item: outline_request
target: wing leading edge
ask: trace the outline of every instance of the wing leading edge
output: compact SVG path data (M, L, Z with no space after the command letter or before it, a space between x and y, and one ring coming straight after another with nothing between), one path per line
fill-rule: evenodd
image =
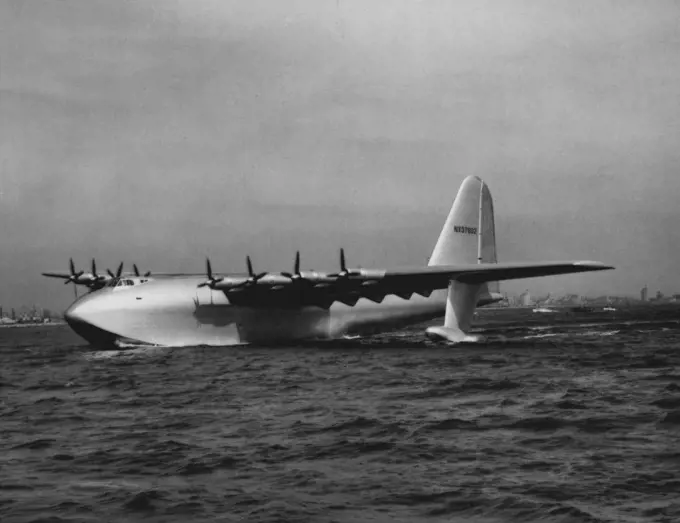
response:
M352 306L362 297L380 303L387 295L396 295L406 299L415 294L429 296L433 291L447 288L452 280L468 284L480 284L485 282L614 269L601 263L586 261L562 261L564 262L502 263L438 266L389 270L369 269L355 269L347 274L299 273L299 280L283 274L264 273L258 278L239 276L214 277L210 272L210 279L199 285L222 291L232 303L260 307L282 306L287 307L316 306L327 308L334 302L341 302Z

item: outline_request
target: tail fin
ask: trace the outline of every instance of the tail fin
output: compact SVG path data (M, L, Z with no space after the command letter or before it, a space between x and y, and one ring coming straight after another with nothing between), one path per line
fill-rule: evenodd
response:
M483 263L497 263L496 251L494 213L492 197L487 185L479 178L475 176L469 176L462 183L430 259L429 265L449 265Z
M429 265L453 265L497 262L494 214L492 197L487 185L477 176L469 176L462 183L429 261ZM489 282L481 284L467 284L453 280L449 286L444 327L430 327L428 333L443 337L451 341L461 341L467 338L463 331L469 329L476 306L491 303L500 299L499 282Z

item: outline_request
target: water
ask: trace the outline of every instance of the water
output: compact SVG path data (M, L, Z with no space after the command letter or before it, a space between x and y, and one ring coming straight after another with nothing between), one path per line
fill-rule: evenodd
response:
M421 327L393 334L323 344L273 348L173 349L146 347L125 351L92 351L66 327L0 328L0 446L0 519L4 522L71 521L328 521L621 522L680 521L680 307L670 306L591 314L535 314L525 311L481 311L476 325L487 342L453 349L425 340Z

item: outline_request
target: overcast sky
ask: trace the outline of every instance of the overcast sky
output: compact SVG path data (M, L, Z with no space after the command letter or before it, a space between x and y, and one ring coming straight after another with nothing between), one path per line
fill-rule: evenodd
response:
M4 0L0 5L0 305L37 304L62 309L72 300L72 289L40 275L40 271L67 270L70 255L84 269L94 255L101 269L125 262L158 271L202 271L206 254L219 271L243 271L245 254L252 255L256 270L289 270L299 247L305 268L335 270L340 245L353 265L385 267L424 263L429 255L460 184L470 173L484 178L494 195L499 261L593 259L616 265L617 271L509 282L500 288L511 291L636 294L646 282L653 291L680 292L680 34L678 1L299 0L81 0Z

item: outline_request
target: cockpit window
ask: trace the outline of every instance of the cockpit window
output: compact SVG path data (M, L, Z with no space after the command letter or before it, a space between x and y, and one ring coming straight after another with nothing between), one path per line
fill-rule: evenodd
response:
M123 287L134 286L142 284L151 281L147 278L142 279L118 278L114 278L107 283L107 287Z

